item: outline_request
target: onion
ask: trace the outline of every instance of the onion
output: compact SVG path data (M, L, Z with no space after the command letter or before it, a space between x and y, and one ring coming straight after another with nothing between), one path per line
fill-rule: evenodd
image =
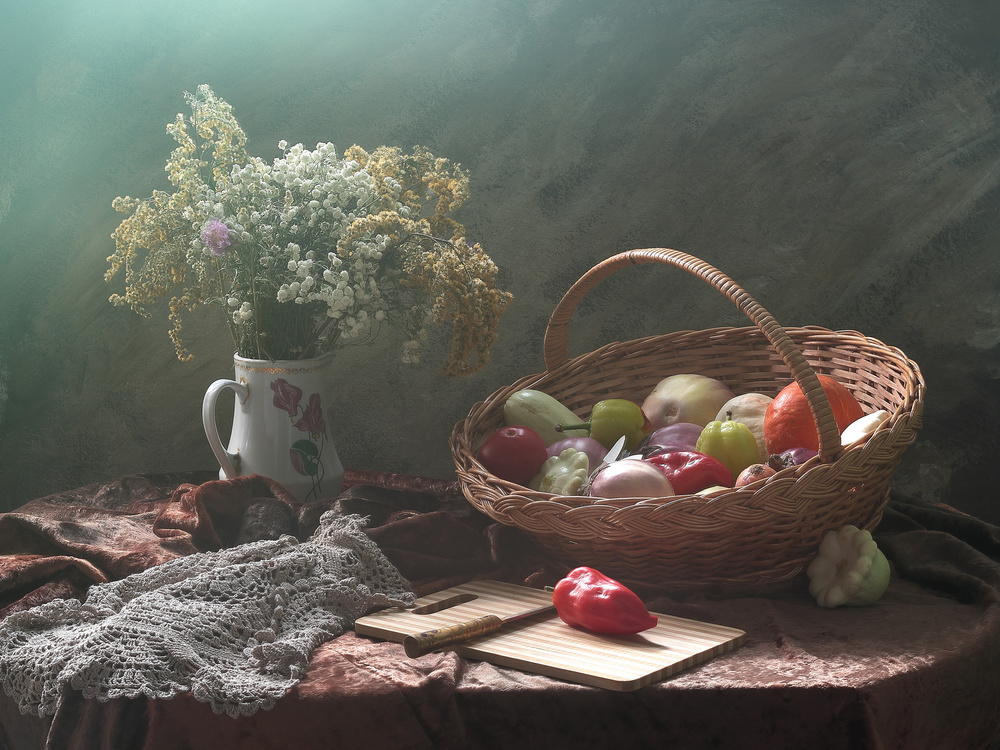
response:
M558 456L567 448L572 448L586 454L589 460L589 472L593 472L603 461L609 450L595 439L590 437L568 437L555 442L547 448L548 457Z
M776 470L767 464L757 464L753 464L745 468L738 476L734 484L735 488L745 486L761 479L765 479L775 474Z
M648 447L644 452L646 457L667 452L680 451L694 451L698 439L704 428L694 423L678 422L660 428L651 433L647 441Z
M781 454L772 454L767 463L777 471L793 466L799 466L817 455L817 451L808 448L800 447L784 450Z
M792 465L800 465L817 455L817 451L802 447L790 449L782 453L782 458L790 461Z
M640 460L621 460L608 465L597 473L591 480L590 496L605 498L662 497L671 496L675 494L669 481L663 472L653 465Z

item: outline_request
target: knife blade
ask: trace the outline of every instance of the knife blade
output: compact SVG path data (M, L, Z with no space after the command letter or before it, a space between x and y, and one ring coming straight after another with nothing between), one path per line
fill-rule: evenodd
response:
M619 459L626 442L626 436L622 435L604 458L604 463L613 463Z
M494 614L489 614L446 627L428 630L418 634L406 636L403 641L404 650L408 657L415 658L434 650L465 642L475 638L497 632L507 624L556 609L552 603L502 617Z

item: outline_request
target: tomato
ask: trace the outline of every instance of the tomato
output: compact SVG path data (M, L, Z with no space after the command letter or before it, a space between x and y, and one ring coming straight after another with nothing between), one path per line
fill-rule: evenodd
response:
M818 451L818 438L816 424L804 394L796 382L792 382L780 392L766 409L763 426L764 439L769 454L779 454L791 448L805 448ZM831 377L820 374L818 378L828 398L834 417L841 432L850 424L864 415L862 407L848 388Z
M477 458L488 471L498 478L524 485L537 474L548 457L546 444L540 435L531 428L524 426L506 426L497 430L489 436L479 449Z

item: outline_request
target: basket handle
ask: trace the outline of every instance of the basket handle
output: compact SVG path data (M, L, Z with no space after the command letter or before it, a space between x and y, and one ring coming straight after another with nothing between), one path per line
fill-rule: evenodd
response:
M663 263L686 271L710 284L727 297L757 326L781 357L805 395L817 427L819 454L822 463L832 462L841 450L840 432L828 400L816 374L797 346L768 312L734 281L713 266L695 257L676 250L661 248L648 248L628 251L612 256L597 264L580 278L566 293L554 309L547 326L544 341L544 358L547 371L551 371L569 361L568 344L568 328L570 319L584 296L602 280L624 267L648 263Z

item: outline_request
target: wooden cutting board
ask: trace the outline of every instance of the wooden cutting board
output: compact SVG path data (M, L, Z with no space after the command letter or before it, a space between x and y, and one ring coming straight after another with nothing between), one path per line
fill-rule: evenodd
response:
M632 691L735 648L743 643L746 634L742 630L656 613L659 622L656 627L635 635L620 636L598 634L565 625L553 610L507 624L498 632L452 647L461 656L615 691ZM402 642L405 636L452 625L488 614L504 617L551 603L551 592L495 581L473 581L420 598L411 609L388 609L365 616L355 622L357 634Z

